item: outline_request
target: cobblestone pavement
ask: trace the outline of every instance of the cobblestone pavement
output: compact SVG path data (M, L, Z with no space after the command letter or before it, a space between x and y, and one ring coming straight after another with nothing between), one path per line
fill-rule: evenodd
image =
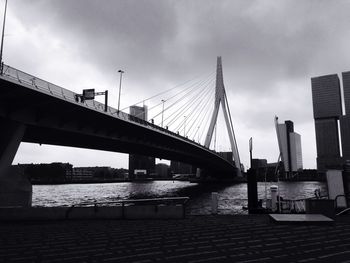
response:
M263 215L257 216L193 216L180 220L95 220L31 222L0 222L0 262L170 262L313 262L350 262L350 216L342 217L332 226L302 225L278 225L269 222L268 216Z

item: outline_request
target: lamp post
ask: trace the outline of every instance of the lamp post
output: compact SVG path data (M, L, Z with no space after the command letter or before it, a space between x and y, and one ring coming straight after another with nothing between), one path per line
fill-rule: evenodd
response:
M165 100L162 99L161 102L163 103L162 108L162 117L161 126L163 129L163 120L164 110L164 106Z
M118 108L117 112L119 115L120 103L121 89L122 78L122 74L125 72L122 70L118 70L118 71L120 74L119 92L118 101Z
M197 129L198 139L198 143L200 143L200 139L199 132L200 127L199 125Z
M0 72L2 76L3 73L3 63L2 59L3 55L3 45L4 39L5 23L6 19L7 5L7 0L5 2L4 16L3 19L3 25L1 39L0 56L0 69L1 67Z
M186 137L186 131L185 133L186 129L185 131L186 125L186 116L184 116L184 137Z

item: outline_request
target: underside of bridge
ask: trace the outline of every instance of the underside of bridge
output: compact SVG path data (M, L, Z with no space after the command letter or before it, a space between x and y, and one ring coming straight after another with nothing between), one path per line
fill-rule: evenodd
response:
M205 170L212 176L219 178L234 177L236 170L231 162L225 160L220 156L192 141L182 138L166 130L155 129L150 123L139 123L116 117L110 114L83 106L78 102L73 102L36 90L28 85L18 83L0 77L0 121L1 125L0 140L0 181L6 181L9 176L9 169L21 141L33 143L67 146L101 150L116 152L139 154L165 159L175 160L192 164Z

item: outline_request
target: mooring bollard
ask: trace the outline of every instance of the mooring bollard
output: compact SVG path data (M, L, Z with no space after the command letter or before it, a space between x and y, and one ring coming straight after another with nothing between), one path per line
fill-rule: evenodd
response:
M277 196L278 186L274 185L272 185L270 186L271 196L271 207L272 211L276 211L277 209Z
M211 204L212 208L212 214L217 214L218 212L218 193L216 192L212 192L212 200Z

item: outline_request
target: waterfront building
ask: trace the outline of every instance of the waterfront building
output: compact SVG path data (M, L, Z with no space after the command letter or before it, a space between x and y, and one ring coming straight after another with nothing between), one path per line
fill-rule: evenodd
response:
M155 158L153 157L146 156L135 154L129 154L129 179L148 177L153 173L155 172ZM147 106L131 106L130 109L130 115L138 118L142 120L147 121L148 119L148 111Z
M158 163L157 165L156 163L155 170L156 176L159 178L169 178L170 176L170 166L164 163Z
M93 177L94 173L94 171L92 167L74 167L73 169L72 178L76 180L89 178L90 180Z
M72 164L68 163L52 162L54 163L26 164L18 164L17 167L21 168L24 175L29 179L32 184L37 184L37 183L41 184L62 183L70 182L71 180L73 168Z
M315 124L316 141L317 151L317 169L320 171L325 171L330 168L342 167L342 159L340 154L339 133L339 119L342 115L341 91L340 86L340 82L337 74L336 74L322 76L311 78L312 90L313 108Z
M340 123L341 137L342 147L343 161L350 160L350 107L350 71L342 73L343 89L344 94L345 112L346 115L340 117Z
M130 109L130 115L131 115L138 118L142 120L148 120L148 109L146 105L142 106L131 106Z
M346 71L348 72L343 72L342 75L343 90L344 94L345 112L343 113L346 115L350 115L350 71Z
M301 138L300 134L293 132L289 134L290 141L289 146L290 144L290 155L291 171L300 171L303 169L302 152L301 142Z
M285 173L285 179L289 179L296 173L302 170L303 168L302 155L301 138L300 134L294 132L294 126L293 122L289 120L284 123L278 123L276 116L276 130L281 157Z
M340 82L337 74L333 74L331 75L327 75L323 76L315 77L311 79L312 89L313 111L314 115L314 119L333 118L338 119L342 114L340 83Z
M342 143L342 152L344 160L350 160L350 120L350 116L346 115L348 116L341 116L340 119L341 141Z
M172 174L195 174L196 172L196 167L195 167L190 164L183 163L178 161L173 161L173 159L170 163L170 169Z

